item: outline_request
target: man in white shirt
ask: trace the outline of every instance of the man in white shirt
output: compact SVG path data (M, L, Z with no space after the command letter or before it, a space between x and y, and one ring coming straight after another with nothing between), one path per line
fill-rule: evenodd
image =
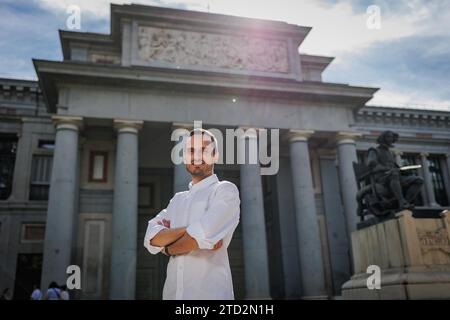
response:
M233 183L226 181L219 181L214 172L214 163L218 161L217 140L209 131L202 129L194 129L187 140L185 148L185 158L186 168L192 177L188 191L176 193L169 203L168 207L160 212L157 216L149 221L147 230L144 240L144 245L151 254L162 253L171 256L167 268L167 276L163 291L163 300L180 299L186 300L207 299L234 299L232 279L227 250L231 240L233 233L239 222L240 206L239 191Z

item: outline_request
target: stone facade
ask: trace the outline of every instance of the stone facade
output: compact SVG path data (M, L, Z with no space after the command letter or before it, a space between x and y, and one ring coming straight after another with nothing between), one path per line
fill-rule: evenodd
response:
M238 70L287 73L289 69L287 50L287 42L279 40L269 40L247 36L227 36L159 28L140 26L138 30L138 53L141 60L151 63L158 62L177 65L179 67L193 66L197 65L208 68L222 68Z

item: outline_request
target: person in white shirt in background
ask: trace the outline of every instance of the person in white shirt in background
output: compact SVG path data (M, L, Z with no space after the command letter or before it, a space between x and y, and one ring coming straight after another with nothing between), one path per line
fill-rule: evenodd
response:
M60 290L56 282L54 282L54 281L50 283L46 294L46 299L49 300L59 300L61 299L60 294Z
M41 300L42 298L42 293L38 286L37 285L33 285L33 291L30 297L31 300Z
M187 171L191 174L192 180L189 184L189 190L175 194L166 209L162 210L157 216L149 221L147 230L144 240L144 245L150 253L155 254L161 253L171 256L167 267L167 275L163 291L163 300L195 300L214 299L229 300L234 298L232 279L227 250L235 230L239 222L240 210L240 201L238 188L233 183L226 181L219 181L214 172L214 164L219 158L217 140L211 132L203 129L194 129L186 140L184 151L184 159Z

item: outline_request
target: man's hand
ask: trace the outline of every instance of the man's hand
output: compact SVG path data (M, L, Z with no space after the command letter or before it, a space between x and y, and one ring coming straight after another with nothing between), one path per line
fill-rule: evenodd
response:
M223 240L219 240L214 246L211 250L214 251L216 251L220 249L223 245ZM190 252L187 252L183 253L179 254L179 255L183 255L188 253ZM166 255L167 255L164 251L163 249L162 253Z
M211 250L215 251L221 248L223 244L223 240L219 240L214 246L215 247Z
M163 229L156 234L150 241L150 245L154 246L163 247L175 242L175 241L179 239L185 234L186 230L186 228L182 227L184 228L176 228L170 229L172 228Z
M198 245L195 239L194 239L187 233L185 233L184 236L179 239L172 244L168 246L168 250L170 255L182 255L187 254L198 249ZM223 240L219 240L214 246L211 250L212 251L216 251L220 249L223 245Z

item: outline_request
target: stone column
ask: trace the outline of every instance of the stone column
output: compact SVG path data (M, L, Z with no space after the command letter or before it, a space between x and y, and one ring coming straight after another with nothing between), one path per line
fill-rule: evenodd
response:
M448 153L446 155L445 153L445 158L447 169L447 173L446 171L447 177L447 181L450 181L450 154ZM447 194L449 202L450 202L450 187L448 187L447 190Z
M240 186L242 231L244 252L245 281L246 289L246 298L251 299L261 299L270 298L270 291L268 261L267 242L265 220L263 196L259 162L252 164L247 160L244 164L240 164ZM249 144L253 143L257 144L257 137L256 130L246 130L248 141L246 142L243 137L238 137L238 147L241 154L247 154Z
M429 167L429 163L427 157L428 157L428 153L422 153L420 154L421 160L422 170L424 177L425 188L428 200L428 201L427 205L433 207L437 207L440 205L436 203L431 173Z
M8 200L11 201L27 201L30 181L31 164L32 152L32 124L31 126L29 118L23 118L21 132L18 136L19 137L18 141L16 158L13 177L11 194Z
M186 169L186 165L183 163L179 164L174 164L174 175L173 188L175 193L188 190L188 185L192 178L188 171ZM172 130L178 130L173 132L175 133L177 139L175 142L175 144L181 143L182 138L186 136L193 127L192 124L184 123L173 123Z
M291 130L289 133L291 166L297 229L298 246L302 287L302 297L309 299L326 298L325 280L323 258L315 200L308 144L308 139L313 133L313 131L301 130Z
M450 153L446 153L448 154L445 154L446 159L447 171L448 171L447 173L449 177L450 180Z
M349 245L351 246L351 232L355 231L358 222L356 194L358 190L353 168L353 162L357 162L356 144L355 139L361 136L361 133L349 132L339 132L337 135L337 140L339 171L339 176L344 208Z
M112 216L112 247L110 278L110 299L134 299L135 295L136 269L137 250L138 186L138 131L142 126L142 121L114 120L114 126L117 131L116 161L114 187L113 215Z
M75 217L77 186L78 145L79 133L82 123L82 117L58 116L53 116L53 120L56 126L56 136L51 180L50 184L46 226L41 284L41 287L46 290L50 282L54 281L61 285L66 283L67 276L66 271L67 267L71 265L72 247Z

